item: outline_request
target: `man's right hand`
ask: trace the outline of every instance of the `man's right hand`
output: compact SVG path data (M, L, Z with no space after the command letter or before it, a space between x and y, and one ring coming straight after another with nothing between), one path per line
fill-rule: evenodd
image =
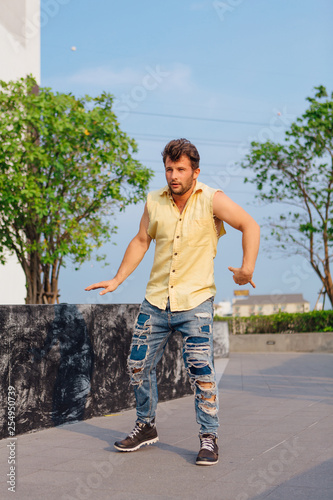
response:
M115 291L120 284L124 282L129 275L134 271L142 260L149 247L152 238L148 235L149 217L147 206L146 203L143 215L140 222L140 226L138 234L133 238L127 248L121 264L114 278L110 280L93 284L85 288L86 291L95 290L95 289L104 288L104 290L100 292L100 295L105 295L106 293Z
M103 288L105 289L98 294L103 295L109 292L114 292L119 285L119 282L114 278L112 279L107 281L103 281L98 283L93 284L85 288L85 291L95 290L96 289Z

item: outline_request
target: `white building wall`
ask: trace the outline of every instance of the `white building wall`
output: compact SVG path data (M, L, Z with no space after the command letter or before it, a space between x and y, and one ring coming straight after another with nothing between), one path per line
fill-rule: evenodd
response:
M4 80L14 80L31 73L40 84L40 0L1 0L0 5L0 42L1 46L0 57L0 78Z
M265 304L243 305L239 304L233 307L233 316L237 316L246 317L253 315L269 315L278 313L279 311L283 312L292 313L301 313L310 311L310 303L306 301L302 303L290 303L278 304L280 303L272 304Z
M214 305L214 314L220 316L232 315L232 305L230 301L222 301Z
M0 79L5 81L14 80L25 76L31 74L35 77L38 84L40 81L40 0L0 0ZM16 257L10 256L4 266L0 266L0 304L23 304L26 295L25 286L25 279L23 271L17 261Z

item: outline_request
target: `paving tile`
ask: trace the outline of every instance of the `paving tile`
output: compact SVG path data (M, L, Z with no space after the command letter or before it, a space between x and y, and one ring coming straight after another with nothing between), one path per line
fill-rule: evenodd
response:
M142 497L143 498L141 493L135 493L131 494L118 491L112 490L112 500L142 500ZM183 496L179 495L179 497L172 496L172 497L168 495L159 494L155 492L155 493L151 495L149 494L145 494L144 497L145 499L160 500L169 500L172 498L183 498ZM101 500L110 500L110 493L108 493L108 496L102 498Z
M280 486L273 491L267 495L264 494L256 497L251 498L251 500L316 500L332 500L333 496L333 490L329 490L321 488L320 489L314 488L294 487L284 486Z
M72 473L65 471L52 470L44 469L27 475L23 477L18 477L18 482L21 488L26 485L31 485L38 484L43 485L46 487L54 487L60 484L65 484L72 481ZM84 480L86 475L82 472L79 474L76 473L76 476L80 476Z
M95 417L88 420L19 436L17 446L18 473L16 499L71 500L84 498L129 500L178 498L232 500L268 500L299 499L324 500L333 498L331 472L333 449L332 423L333 407L328 391L333 389L333 356L328 354L314 354L282 353L258 354L234 353L225 365L220 384L220 427L219 431L220 461L215 467L198 467L193 464L199 447L198 428L195 420L193 395L158 404L157 423L160 440L156 445L143 448L136 453L119 453L114 450L113 443L117 438L127 435L134 425L136 415L134 409L109 416ZM0 442L0 498L7 498L6 474L7 470L5 441Z
M322 489L320 488L329 489L333 492L333 458L320 464L307 471L306 474L298 475L291 479L288 483L288 487L291 486L315 488Z
M333 447L325 447L320 450L317 450L317 454L314 457L310 462L319 463L321 463L328 460L333 460Z
M48 484L40 483L38 481L32 484L28 484L18 481L16 489L14 493L7 491L1 490L1 500L7 499L24 500L32 499L35 500L59 500L59 492L58 487L52 487Z

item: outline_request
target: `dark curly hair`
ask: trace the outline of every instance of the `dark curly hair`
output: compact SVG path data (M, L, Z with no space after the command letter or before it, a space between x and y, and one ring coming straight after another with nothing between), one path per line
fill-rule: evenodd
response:
M184 138L179 139L171 140L165 147L162 153L163 160L164 166L168 156L173 162L177 162L183 154L190 159L192 169L195 170L199 167L200 156L198 152L196 147L188 140Z

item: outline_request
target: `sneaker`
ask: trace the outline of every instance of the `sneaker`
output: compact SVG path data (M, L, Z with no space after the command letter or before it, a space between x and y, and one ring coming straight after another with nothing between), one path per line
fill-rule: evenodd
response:
M217 437L212 434L206 433L199 436L200 440L200 450L197 456L196 461L196 465L213 465L218 463L218 452Z
M115 442L114 446L117 450L122 451L129 452L138 450L142 446L151 444L156 443L159 439L157 433L156 427L154 421L150 424L146 424L141 422L136 422L135 428L133 430L124 440Z

